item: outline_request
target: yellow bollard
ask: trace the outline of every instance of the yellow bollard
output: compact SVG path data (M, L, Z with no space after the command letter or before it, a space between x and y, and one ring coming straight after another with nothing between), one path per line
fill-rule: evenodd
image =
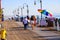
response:
M6 40L7 32L6 34L6 29L2 29L0 35L1 33L1 40Z

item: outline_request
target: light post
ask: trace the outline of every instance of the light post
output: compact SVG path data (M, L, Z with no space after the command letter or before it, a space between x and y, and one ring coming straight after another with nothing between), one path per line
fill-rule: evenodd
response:
M21 22L23 22L23 8L21 8Z
M14 10L13 13L16 13L17 12L16 16L17 16L19 21L20 21L20 16L19 15L20 14L19 11L21 12L21 16L23 18L23 8L21 8L19 7L18 9ZM20 9L19 8L20 8ZM20 11L21 10L21 11Z
M23 8L21 8L21 15L23 18Z
M40 0L40 5L42 11L42 0ZM41 21L42 19L42 12L41 14Z
M24 8L24 4L26 5L27 9L27 16L29 16L29 11L28 4L24 3L23 5L23 10Z
M15 14L16 10L13 11L13 15L15 18Z
M28 5L27 6L27 16L29 16L29 12Z
M42 11L42 0L38 0L40 1L40 8ZM34 0L34 5L36 5L36 0ZM41 15L41 20L42 18L42 13Z
M19 11L19 7L17 10L18 14L17 17L18 15L18 20L20 21Z
M42 11L42 0L39 0L40 4L40 8ZM41 20L38 19L40 18L36 19L39 21L36 22L40 23L42 19L42 12L41 14ZM36 0L34 0L34 5L36 5Z

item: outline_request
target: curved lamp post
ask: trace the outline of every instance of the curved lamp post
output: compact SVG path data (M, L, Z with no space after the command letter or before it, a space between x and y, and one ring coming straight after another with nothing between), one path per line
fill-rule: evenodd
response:
M40 8L42 11L42 0L40 0ZM36 0L34 0L34 5L36 5ZM41 20L42 18L42 13L41 15Z
M19 7L17 10L18 14L17 17L18 15L18 20L20 21L19 11Z
M27 16L29 16L29 11L28 4L24 3L23 5L23 9L24 9L24 5L26 5L27 9Z
M40 0L40 1L41 11L42 9L42 0ZM42 18L42 12L41 14L41 20Z
M21 15L23 18L23 8L21 8Z

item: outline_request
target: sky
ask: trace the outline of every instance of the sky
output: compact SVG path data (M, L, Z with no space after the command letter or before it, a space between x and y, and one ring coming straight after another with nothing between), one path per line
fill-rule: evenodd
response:
M19 16L21 16L21 8L23 7L23 3L25 8L23 10L23 15L26 16L27 14L26 8L27 10L26 5L28 5L29 11L29 15L39 15L40 17L41 13L40 13L36 10L40 9L40 2L39 1L41 0L35 0L36 1L36 5L34 5L34 0L6 0L2 0L2 8L5 8L3 9L4 13L3 11L4 16L15 16L17 13L17 11L16 11L19 7ZM60 0L42 0L42 9L44 9L48 11L53 14L54 17L59 17L60 15L60 7L59 9L60 5ZM14 12L15 10L16 12ZM43 16L45 16L44 14ZM24 4L25 3L27 4Z

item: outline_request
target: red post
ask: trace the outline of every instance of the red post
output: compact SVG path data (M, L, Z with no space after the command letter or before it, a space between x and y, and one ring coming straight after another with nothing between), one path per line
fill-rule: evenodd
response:
M1 8L1 0L0 1L0 10Z

